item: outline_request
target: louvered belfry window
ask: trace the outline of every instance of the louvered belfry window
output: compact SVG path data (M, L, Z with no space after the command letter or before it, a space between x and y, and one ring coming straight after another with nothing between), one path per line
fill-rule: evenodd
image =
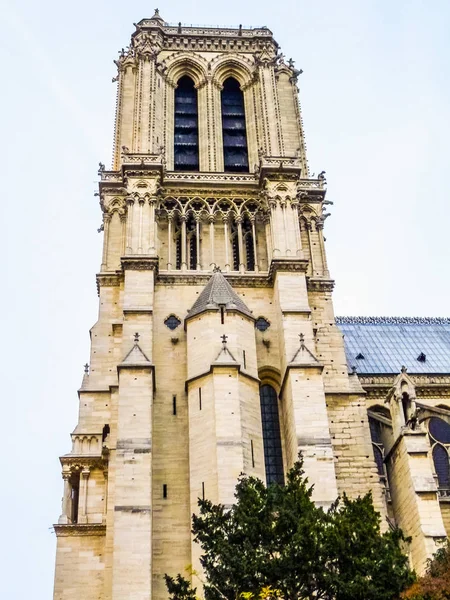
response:
M178 85L175 91L175 111L174 134L174 169L181 171L199 171L198 123L197 93L193 80L186 76L184 76L178 81Z
M221 93L222 122L224 157L224 168L225 172L248 172L248 157L244 102L243 94L237 81L233 78L228 78L223 85L223 89Z

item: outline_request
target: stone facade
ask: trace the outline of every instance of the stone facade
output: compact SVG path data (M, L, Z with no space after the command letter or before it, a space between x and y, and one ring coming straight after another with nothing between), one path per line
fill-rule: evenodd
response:
M222 29L170 26L157 13L139 22L128 46L117 58L117 106L112 170L100 165L99 197L103 216L104 248L98 280L99 316L91 331L91 354L79 393L79 421L72 435L72 452L61 457L64 491L61 515L55 529L58 538L54 599L148 600L167 597L163 575L183 572L188 565L198 566L198 550L190 536L190 517L200 495L225 504L232 503L236 479L242 471L265 479L276 453L268 441L267 426L281 445L277 455L285 474L301 450L310 482L314 485L314 501L327 508L343 490L353 497L371 491L385 527L396 521L412 536L411 561L420 570L450 525L448 506L439 502L428 435L422 424L413 429L405 418L402 393L415 398L415 382L405 373L373 383L348 371L343 336L334 317L323 233L327 205L324 175L309 177L294 62L285 60L269 29ZM384 428L387 474L382 478L373 453L369 421L371 413ZM434 408L450 390L450 380L423 404L448 421L446 408ZM273 390L272 422L261 410L260 386ZM230 131L226 131L224 91L231 80L238 83L230 97ZM183 76L193 83L188 101L178 96ZM179 164L195 155L199 168L183 170ZM372 408L375 402L388 405L391 414L381 414ZM241 100L245 113L245 130L237 117ZM192 104L188 116L178 110L183 102ZM189 140L187 155L178 139Z

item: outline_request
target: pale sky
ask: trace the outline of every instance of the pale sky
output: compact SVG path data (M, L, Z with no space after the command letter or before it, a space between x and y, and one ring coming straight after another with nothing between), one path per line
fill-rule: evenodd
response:
M6 287L1 297L3 321L2 433L0 514L3 520L0 553L1 598L47 600L52 597L55 541L51 528L60 514L62 486L58 456L70 451L70 436L77 419L77 393L85 362L89 360L89 330L98 315L95 276L101 260L100 210L95 196L98 162L110 164L116 87L111 83L117 51L128 44L134 22L153 14L154 5L143 1L94 0L68 3L55 0L0 0L2 67L1 114L3 182L2 215L5 246ZM220 25L268 25L288 59L291 55L304 72L298 80L311 172L327 171L328 199L335 202L325 228L329 265L337 286L334 296L336 314L449 316L448 297L450 293L448 205L450 198L449 158L450 126L450 1L444 0L303 0L279 2L230 0L224 2L172 0L158 6L168 22Z

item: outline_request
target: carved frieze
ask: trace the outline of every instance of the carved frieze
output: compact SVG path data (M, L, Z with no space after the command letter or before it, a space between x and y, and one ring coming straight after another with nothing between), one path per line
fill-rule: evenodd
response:
M92 523L88 524L54 524L54 530L57 537L80 536L104 536L106 533L106 524L97 523Z

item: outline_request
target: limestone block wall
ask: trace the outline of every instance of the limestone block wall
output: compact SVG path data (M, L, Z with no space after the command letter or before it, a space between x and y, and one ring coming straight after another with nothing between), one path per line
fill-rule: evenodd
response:
M237 363L241 365L244 370L254 377L257 377L257 370L254 325L252 320L236 311L225 311L223 322L222 324L220 311L214 310L202 313L187 321L187 341L190 352L188 352L188 378L190 379L204 373L210 369L211 364L217 357L222 347L221 336L225 334L228 338L227 346Z
M105 569L105 558L104 537L95 535L79 537L65 535L58 537L56 557L55 585L54 590L54 600L77 600L81 596L89 600L104 600L103 588Z
M412 561L419 574L425 570L428 558L434 553L437 547L436 542L439 538L445 536L445 530L437 497L435 484L428 455L429 444L424 433L419 432L406 432L400 436L387 457L387 465L393 506L397 524L412 540L410 546Z
M338 490L339 494L346 492L349 497L353 498L364 495L371 491L375 508L382 516L382 527L386 528L385 518L387 514L386 500L384 493L384 487L380 482L373 454L365 400L363 396L339 394L340 395L327 394L326 399L328 419L334 456L336 460L335 464Z
M187 378L186 357L186 334L182 325L173 331L164 326L164 320L173 312L181 321L190 305L194 302L195 286L187 286L180 295L179 287L155 285L153 332L153 358L156 376L156 389L153 405L152 473L152 496L153 516L152 525L153 547L152 581L154 597L165 598L167 594L163 577L166 572L175 575L179 572L183 573L187 565L191 564L191 547L190 524L191 513L189 483L189 440L187 395L185 384ZM164 497L164 486L166 486L166 497Z

